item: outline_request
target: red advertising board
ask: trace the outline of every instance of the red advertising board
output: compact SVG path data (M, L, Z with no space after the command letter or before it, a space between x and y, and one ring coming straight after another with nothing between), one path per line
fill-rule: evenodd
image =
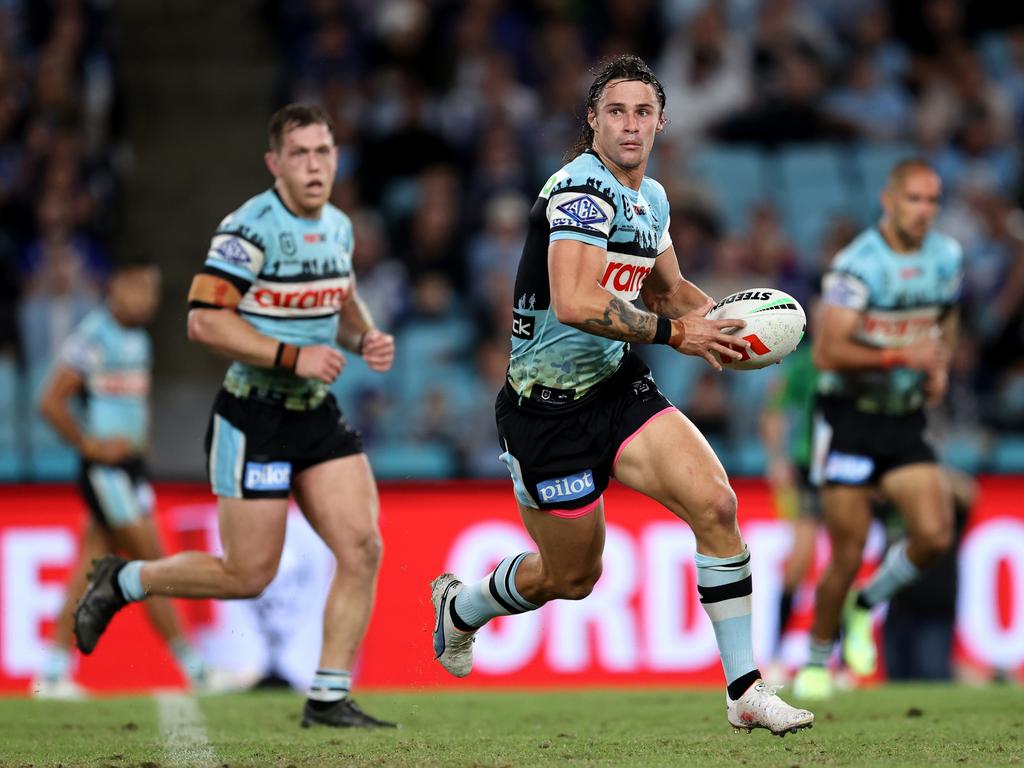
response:
M533 548L518 519L511 491L504 483L387 484L380 490L385 551L376 607L356 672L359 687L408 688L444 686L720 685L722 676L712 629L696 597L693 540L688 528L654 503L616 484L606 494L608 531L603 575L592 595L583 601L551 603L535 613L497 620L481 631L476 643L473 676L461 682L444 674L432 658L429 581L447 569L466 579L480 578L503 556ZM63 582L75 558L76 536L85 512L73 489L65 486L7 486L0 495L0 691L24 691L41 663L54 617L63 600ZM1020 673L1024 658L1024 513L1015 501L1024 489L1024 479L993 478L982 481L982 493L961 547L957 634L957 656L977 667ZM95 654L79 662L75 678L91 690L122 691L181 685L181 678L169 655L146 622L141 606L132 606L114 621ZM769 491L760 481L736 481L742 531L753 553L755 653L766 662L774 644L777 599L790 538L788 526L776 519ZM159 522L168 551L192 548L216 549L216 504L204 486L164 484L157 487ZM231 607L219 602L177 602L191 632L215 652L239 655L251 628L235 626ZM799 593L785 653L796 664L804 653L814 576ZM308 665L315 666L316 609L311 607L289 625L289 633L313 629ZM868 545L866 573L879 556L884 543L877 530ZM828 557L823 536L818 551L818 568Z

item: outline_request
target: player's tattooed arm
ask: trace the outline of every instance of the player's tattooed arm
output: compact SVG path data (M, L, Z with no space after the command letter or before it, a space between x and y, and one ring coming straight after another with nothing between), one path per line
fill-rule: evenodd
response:
M583 319L577 326L581 330L607 338L633 342L650 343L654 338L657 327L657 316L649 312L643 311L615 296L610 296L608 302L600 316Z

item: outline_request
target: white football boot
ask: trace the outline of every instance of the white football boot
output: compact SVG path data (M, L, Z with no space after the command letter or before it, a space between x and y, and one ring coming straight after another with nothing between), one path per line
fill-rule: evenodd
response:
M452 574L446 573L439 576L431 582L432 599L435 615L435 623L433 637L433 645L435 657L448 672L457 677L465 677L470 673L472 666L472 645L475 639L475 632L463 632L455 627L450 614L450 605L465 585Z
M63 700L76 701L88 698L87 690L68 678L49 679L39 678L32 681L30 691L33 698L48 700Z
M759 680L754 684L738 699L732 702L726 694L728 720L735 729L745 729L748 733L756 728L764 728L779 736L813 726L814 714L807 710L792 707L777 696L776 689Z

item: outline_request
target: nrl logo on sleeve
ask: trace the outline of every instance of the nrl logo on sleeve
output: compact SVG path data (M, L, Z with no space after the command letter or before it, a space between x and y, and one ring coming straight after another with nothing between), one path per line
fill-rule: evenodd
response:
M598 204L588 195L582 195L570 201L557 206L557 208L579 224L586 225L598 224L607 221L607 217Z

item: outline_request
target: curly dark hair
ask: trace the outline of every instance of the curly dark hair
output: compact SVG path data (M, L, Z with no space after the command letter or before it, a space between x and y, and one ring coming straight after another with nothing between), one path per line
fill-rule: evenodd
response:
M566 161L572 160L591 147L595 133L587 121L588 110L596 110L598 101L609 83L615 80L640 81L653 87L663 112L666 104L665 92L662 85L654 73L644 60L638 56L630 54L623 54L603 59L597 66L593 82L590 88L581 118L581 131L575 142L566 155Z

